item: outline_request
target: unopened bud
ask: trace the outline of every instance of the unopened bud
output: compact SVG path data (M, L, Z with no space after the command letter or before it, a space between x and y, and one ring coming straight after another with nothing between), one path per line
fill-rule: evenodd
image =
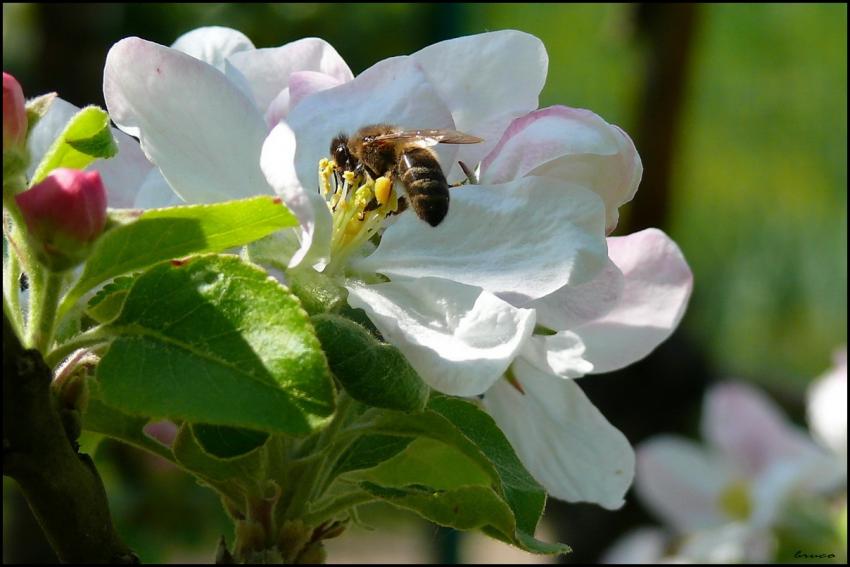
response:
M36 251L40 261L53 271L60 271L73 267L87 257L91 246L104 229L106 222L106 194L99 173L60 168L54 170L46 179L14 197L26 223L30 242Z
M29 156L26 145L28 122L23 91L17 80L12 75L3 72L3 165L4 189L12 184L6 181L21 177L27 168L29 161Z
M10 150L25 147L26 141L28 124L25 105L25 98L21 86L13 76L4 72L3 77L3 147L4 153Z

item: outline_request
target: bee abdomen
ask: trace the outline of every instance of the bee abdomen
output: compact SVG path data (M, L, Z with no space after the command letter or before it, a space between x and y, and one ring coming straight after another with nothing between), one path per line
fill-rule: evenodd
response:
M416 148L405 151L399 163L399 172L400 178L407 191L411 205L418 217L426 221L432 226L437 226L447 214L449 205L449 188L445 177L436 158L429 150L422 148Z

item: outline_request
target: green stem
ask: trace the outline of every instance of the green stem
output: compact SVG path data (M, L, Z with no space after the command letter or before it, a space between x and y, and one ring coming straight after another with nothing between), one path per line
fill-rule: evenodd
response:
M304 523L308 525L318 525L355 506L375 500L375 497L365 491L359 490L346 494L330 502L329 504L313 513L306 514L303 518Z
M45 354L51 344L56 321L56 311L65 274L47 271L44 275L44 281L32 286L31 305L28 333L28 345Z
M11 322L15 328L16 332L21 336L24 325L23 317L20 306L20 288L21 264L15 251L10 249L7 263L4 272L4 299L8 308L7 314L11 318Z
M83 348L91 347L108 341L110 336L102 327L98 326L76 336L66 342L59 345L45 356L45 361L52 369L59 363L76 350Z
M317 497L316 492L323 482L323 477L326 473L328 462L334 460L327 457L310 462L312 459L304 459L304 462L309 462L306 470L300 475L287 508L286 517L293 518L299 518L304 515L310 501ZM343 391L338 399L336 414L326 429L321 432L314 450L314 454L324 453L333 443L338 432L347 420L350 409L354 406L354 400Z

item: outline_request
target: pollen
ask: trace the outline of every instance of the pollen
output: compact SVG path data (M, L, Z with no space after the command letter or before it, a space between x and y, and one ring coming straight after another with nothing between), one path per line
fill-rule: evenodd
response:
M375 197L380 205L384 205L388 203L390 199L392 188L392 183L386 176L380 176L375 182Z
M326 271L337 271L343 269L348 257L374 236L382 233L384 221L388 215L395 212L398 206L398 199L393 190L391 179L381 176L375 180L366 172L336 169L335 162L323 157L318 163L318 185L320 193L326 202L332 217L331 259Z

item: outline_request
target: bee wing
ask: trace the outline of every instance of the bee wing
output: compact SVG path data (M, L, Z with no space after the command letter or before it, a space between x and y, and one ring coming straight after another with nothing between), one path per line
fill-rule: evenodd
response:
M481 138L450 129L423 129L421 130L403 130L375 136L373 140L376 142L389 141L393 141L417 143L424 147L432 146L440 143L449 144L468 144L479 143L483 141Z

